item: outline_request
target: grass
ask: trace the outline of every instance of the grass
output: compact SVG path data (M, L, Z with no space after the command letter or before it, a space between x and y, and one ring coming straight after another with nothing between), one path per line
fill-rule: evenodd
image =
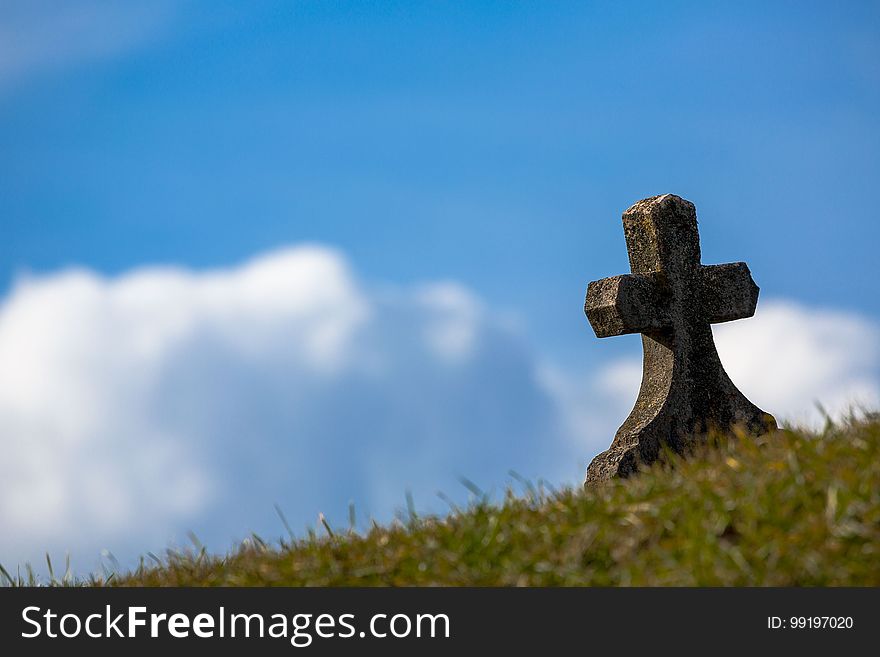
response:
M586 492L570 488L549 493L524 483L523 493L508 492L503 501L493 504L476 494L470 506L443 517L419 517L411 507L407 521L374 527L365 534L327 529L271 545L255 537L223 557L213 556L203 549L171 553L128 574L94 577L83 583L140 586L223 586L524 585L733 585L880 585L880 418L875 416L838 425L830 423L819 433L784 430L757 440L749 438L721 439L687 460L673 457L629 479ZM22 576L5 576L16 583L27 583Z

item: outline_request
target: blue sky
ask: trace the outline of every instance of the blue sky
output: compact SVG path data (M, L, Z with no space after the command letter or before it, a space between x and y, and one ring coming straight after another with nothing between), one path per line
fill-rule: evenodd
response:
M576 304L588 279L626 270L618 217L637 198L670 191L695 201L701 215L705 261L748 260L767 293L880 313L880 277L873 275L880 228L868 201L880 176L880 54L877 3L716 3L462 3L290 3L160 3L99 17L80 33L83 40L115 38L105 32L130 33L112 55L77 58L76 48L4 85L0 107L0 187L6 235L0 246L0 274L6 283L21 267L41 271L79 262L110 273L149 262L183 262L202 267L230 263L281 243L315 240L343 247L367 276L402 282L455 275L494 299L527 312L541 335L571 352L586 329ZM27 21L53 20L49 9Z
M524 372L555 370L553 389L578 413L577 395L620 362L638 362L638 338L596 341L582 314L583 294L588 280L628 271L619 214L639 198L671 191L695 202L700 217L704 263L746 260L778 320L777 341L802 328L829 359L814 388L797 389L807 407L831 385L872 393L877 389L876 330L880 312L875 191L880 173L880 8L877 3L743 2L472 3L201 2L101 3L4 2L0 4L0 281L7 317L18 317L13 301L43 298L19 282L33 278L74 299L71 267L95 277L98 296L145 267L178 271L182 306L213 296L195 279L217 272L246 276L245 263L296 245L315 244L277 266L280 272L324 271L339 284L326 298L366 302L377 324L355 343L387 356L397 377L410 377L437 395L435 409L398 418L399 385L359 420L332 426L316 415L304 451L333 434L334 457L351 449L352 435L384 423L408 428L449 426L467 446L473 435L493 446L492 460L504 459L510 405L535 410L517 422L539 434L552 414ZM349 376L321 401L295 395L270 367L224 362L230 342L213 352L201 341L168 363L195 358L195 370L251 379L254 385L213 391L204 408L248 397L241 425L294 395L307 410L282 414L265 427L267 450L315 408L362 398L369 386ZM413 373L424 353L397 349L433 312L455 314L447 346L477 334L496 344L453 380L432 365ZM236 533L194 503L185 511L156 509L157 527L198 527L221 543ZM555 466L577 453L586 462L626 413L631 397L593 428L589 441L568 446L545 464L547 477L562 476ZM23 330L3 348L0 324L0 353L30 353L39 362L50 343L82 356L88 348L65 335L30 341ZM378 500L367 483L303 501L292 513L300 521L324 504L342 510L348 497ZM41 545L79 545L76 535L55 536L34 530L33 540L8 545L0 560L18 560ZM154 428L184 414L157 397L152 412L138 411L136 422ZM482 470L482 457L457 463L452 455L443 474L470 468L493 483L512 463ZM174 425L175 443L218 427L189 418ZM285 495L272 487L251 498L236 522ZM389 485L401 490L419 476L405 460ZM472 385L472 395L498 398L477 413L458 395ZM510 460L529 464L543 448L518 446ZM197 322L216 328L218 313L207 303ZM172 376L183 400L200 386ZM75 323L86 316L86 303L57 320ZM245 481L233 462L214 469ZM22 423L21 445L33 445L30 426ZM294 328L283 312L268 324ZM510 364L506 388L493 377ZM38 381L33 395L56 400ZM360 465L349 463L346 475L358 481ZM760 381L760 364L740 377ZM389 506L383 497L373 505L378 516ZM160 547L167 533L142 539ZM835 351L834 340L859 352ZM791 361L811 360L809 348ZM800 408L779 398L787 412Z

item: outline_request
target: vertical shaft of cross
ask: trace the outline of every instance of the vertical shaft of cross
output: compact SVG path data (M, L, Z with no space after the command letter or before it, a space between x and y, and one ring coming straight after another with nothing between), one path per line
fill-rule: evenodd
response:
M609 450L596 457L588 469L587 483L631 474L640 465L655 461L664 445L685 454L711 430L725 431L736 425L758 435L777 426L774 419L747 400L731 381L721 365L709 323L749 317L754 313L758 292L745 263L709 266L700 265L700 249L695 207L689 202L672 194L642 200L624 212L623 221L632 274L591 282L584 309L598 337L642 332L644 362L642 382L635 406L618 431Z

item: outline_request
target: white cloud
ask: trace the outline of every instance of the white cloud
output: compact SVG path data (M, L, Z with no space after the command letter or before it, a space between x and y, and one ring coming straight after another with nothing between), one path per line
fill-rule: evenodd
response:
M98 0L63 2L48 0L19 0L0 4L0 89L34 74L54 69L62 69L115 56L135 49L154 38L168 22L171 14L171 5L163 0L136 5Z
M278 501L296 528L313 523L319 510L344 523L349 500L355 501L362 521L371 513L386 519L410 488L420 508L444 509L434 492L465 493L454 477L461 474L487 486L504 484L508 468L553 481L578 481L589 458L605 447L634 402L641 366L636 357L613 361L591 372L566 373L541 358L512 323L459 284L444 282L406 288L365 286L351 271L342 254L316 245L271 252L230 269L196 272L180 268L146 268L108 279L82 268L19 281L0 307L0 433L3 450L0 474L0 561L8 565L70 550L80 571L93 569L102 547L127 560L149 549L158 551L191 529L213 549L223 549L252 530L275 537L282 532L271 505ZM772 302L762 305L756 318L718 329L719 349L733 379L753 401L782 417L810 412L815 397L837 409L859 394L877 400L877 327L855 316Z
M210 446L210 437L202 435L198 413L211 413L206 404L223 401L200 394L218 383L200 380L210 375L211 361L191 371L175 373L176 364L208 344L236 355L245 370L279 366L319 379L341 366L354 332L367 318L368 310L340 260L321 250L305 248L261 258L238 269L198 275L175 269L143 269L111 282L85 271L71 271L39 280L22 280L0 311L0 413L5 456L0 472L0 517L11 532L4 532L6 544L56 546L55 536L64 537L73 550L92 536L113 537L127 532L155 538L166 533L169 522L202 510L222 483L197 452ZM156 408L165 384L179 386L180 418ZM240 398L228 401L248 407L247 390L241 390Z
M454 360L467 359L472 353L482 310L480 302L466 289L455 283L440 283L423 286L416 294L416 301L432 319L425 329L425 339L439 355Z
M817 425L823 420L815 404L820 403L832 416L839 417L855 404L875 408L880 404L880 385L877 380L880 363L880 330L877 325L855 314L808 307L788 301L772 300L760 305L754 319L713 326L720 357L727 371L738 387L759 406L776 415L777 419Z
M460 473L480 482L503 484L508 467L532 475L558 476L560 464L575 463L558 424L554 398L540 384L529 350L466 289L451 282L380 291L363 289L339 253L315 245L274 252L232 269L196 273L177 268L147 268L109 279L81 269L20 281L0 308L0 430L5 457L0 465L0 560L10 563L39 558L41 550L72 551L80 568L92 568L101 547L127 557L149 549L160 549L191 527L208 544L221 549L252 531L279 533L271 503L278 501L295 524L313 523L318 510L345 519L349 500L356 501L361 512L388 517L410 487L422 507L442 507L433 493L462 488L454 479Z

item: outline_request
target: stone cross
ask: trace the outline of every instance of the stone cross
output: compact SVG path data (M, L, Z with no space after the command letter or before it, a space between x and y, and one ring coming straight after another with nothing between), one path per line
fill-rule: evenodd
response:
M663 445L685 455L712 430L726 431L737 425L755 436L776 428L775 418L753 405L734 385L722 366L715 346L710 324L750 317L755 312L759 290L745 262L702 266L695 205L675 195L668 194L641 200L623 213L623 225L632 273L589 283L584 310L598 338L641 332L644 356L641 387L633 410L617 432L609 449L595 457L587 470L586 485L618 476L625 477L637 470L638 466L656 461Z

